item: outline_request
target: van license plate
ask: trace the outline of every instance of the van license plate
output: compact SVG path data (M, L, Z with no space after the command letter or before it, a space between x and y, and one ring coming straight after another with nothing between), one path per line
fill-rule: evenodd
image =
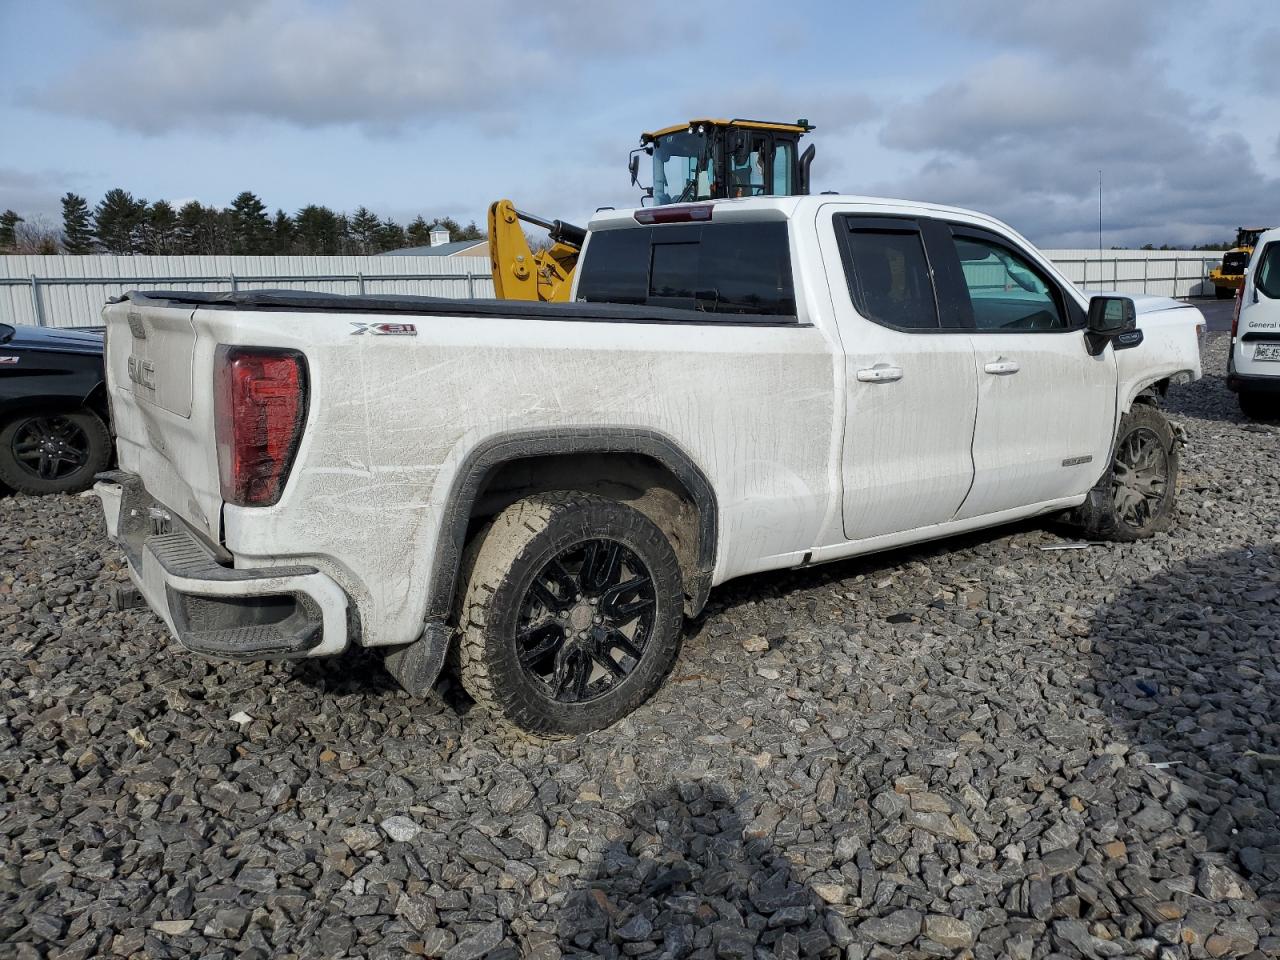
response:
M1272 344L1259 344L1255 347L1252 359L1255 361L1280 361L1280 343Z

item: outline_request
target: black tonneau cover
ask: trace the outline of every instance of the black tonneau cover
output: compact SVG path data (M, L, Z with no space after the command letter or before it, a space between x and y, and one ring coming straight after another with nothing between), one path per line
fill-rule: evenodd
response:
M216 309L237 309L251 311L328 312L467 317L490 317L602 322L749 325L756 326L799 325L795 316L724 313L642 305L589 302L540 302L471 298L460 299L409 295L343 295L291 290L260 290L228 292L142 291L133 290L109 302L129 301L151 306L185 306Z

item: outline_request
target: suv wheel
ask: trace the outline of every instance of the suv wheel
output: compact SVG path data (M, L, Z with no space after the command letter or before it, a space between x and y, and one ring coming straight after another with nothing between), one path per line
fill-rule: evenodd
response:
M107 427L95 413L83 411L69 413L36 413L21 415L0 427L0 483L20 492L31 494L69 493L86 489L93 481L94 476L108 465L111 454L111 438Z
M1245 417L1255 420L1267 420L1275 418L1280 411L1280 403L1276 402L1273 396L1242 390L1238 394L1238 400L1240 408Z
M459 669L464 688L477 701L528 733L553 736L573 735L605 727L632 712L657 690L676 661L681 641L683 590L679 565L668 539L652 521L630 506L581 492L555 492L530 496L506 508L468 550L467 582L460 617Z
M1124 542L1143 539L1170 528L1175 513L1177 480L1180 460L1178 442L1171 425L1160 411L1149 403L1135 403L1129 412L1122 417L1109 468L1076 514L1089 537Z

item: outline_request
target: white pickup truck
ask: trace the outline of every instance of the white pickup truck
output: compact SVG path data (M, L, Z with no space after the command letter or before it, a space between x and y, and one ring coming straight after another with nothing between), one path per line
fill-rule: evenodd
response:
M736 200L600 212L592 219L570 304L257 292L132 294L106 307L108 381L120 468L99 482L109 533L124 550L137 589L189 651L239 659L333 655L354 643L387 649L387 667L411 693L429 689L453 646L465 688L520 728L544 734L575 734L614 722L650 697L677 659L683 616L698 614L715 584L756 571L805 566L1040 515L1072 511L1089 536L1131 540L1167 528L1174 514L1179 442L1155 403L1170 383L1199 377L1199 311L1170 299L1083 295L1023 238L999 221L967 210L889 200L828 196Z

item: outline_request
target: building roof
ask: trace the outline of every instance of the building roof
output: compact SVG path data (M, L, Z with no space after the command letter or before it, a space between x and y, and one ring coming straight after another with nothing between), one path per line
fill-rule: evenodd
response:
M488 243L486 238L469 240L462 240L431 246L419 246L403 248L384 252L379 255L388 256L453 256L463 254L467 251Z

